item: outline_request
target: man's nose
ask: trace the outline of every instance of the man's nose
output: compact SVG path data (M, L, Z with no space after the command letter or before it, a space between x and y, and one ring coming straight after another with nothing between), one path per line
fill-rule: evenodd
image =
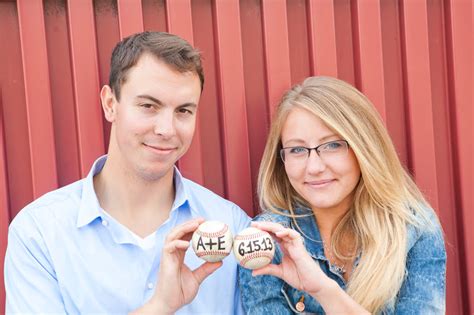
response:
M157 114L157 116L155 120L154 132L156 135L160 135L164 137L169 137L175 135L176 131L175 128L174 113L171 111L162 111Z

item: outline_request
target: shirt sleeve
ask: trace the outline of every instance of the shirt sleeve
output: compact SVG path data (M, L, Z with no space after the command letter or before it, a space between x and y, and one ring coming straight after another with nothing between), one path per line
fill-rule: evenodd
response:
M446 253L441 229L438 225L435 231L423 231L417 240L408 252L406 266L406 276L398 295L395 307L395 314L445 314L445 295L446 273Z
M25 214L20 213L9 228L8 243L5 259L5 266L6 310L6 314L25 313L66 313L55 272L53 267L46 247L39 231L29 220L25 220ZM21 221L18 217L22 216Z
M236 234L240 232L242 230L246 228L250 225L251 220L244 210L237 206L235 206L234 211L234 215L233 217L236 224Z

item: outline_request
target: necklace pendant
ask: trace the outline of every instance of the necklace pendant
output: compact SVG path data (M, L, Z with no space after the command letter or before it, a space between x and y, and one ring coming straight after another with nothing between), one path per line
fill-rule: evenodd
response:
M346 271L345 268L334 264L333 267L337 273L344 274L345 274Z

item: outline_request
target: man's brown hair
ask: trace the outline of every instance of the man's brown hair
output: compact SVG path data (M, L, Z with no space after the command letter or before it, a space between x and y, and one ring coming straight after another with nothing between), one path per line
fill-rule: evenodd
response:
M125 38L116 45L112 53L109 81L109 85L114 93L117 100L120 101L120 91L121 87L126 80L126 75L129 69L135 65L144 53L149 53L173 68L180 72L195 72L199 77L202 91L204 84L204 75L201 63L201 56L199 51L194 48L185 40L175 35L164 32L155 32L145 31L147 32L138 33Z

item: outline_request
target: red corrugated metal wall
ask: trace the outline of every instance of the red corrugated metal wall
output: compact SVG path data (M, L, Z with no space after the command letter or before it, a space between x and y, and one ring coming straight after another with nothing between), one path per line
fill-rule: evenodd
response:
M8 223L23 206L48 191L72 182L85 175L94 159L105 152L110 128L103 120L98 96L99 88L107 82L110 53L116 42L129 34L144 30L168 31L183 36L203 52L206 77L206 84L200 107L199 124L192 148L179 164L184 174L238 204L254 215L256 177L271 115L284 90L311 74L336 76L354 84L368 95L381 113L394 140L401 158L439 214L446 234L448 255L448 314L474 313L474 239L473 188L472 35L473 3L469 0L260 0L18 0L0 1L0 172L0 261L3 265ZM0 310L4 304L4 288L0 285Z

